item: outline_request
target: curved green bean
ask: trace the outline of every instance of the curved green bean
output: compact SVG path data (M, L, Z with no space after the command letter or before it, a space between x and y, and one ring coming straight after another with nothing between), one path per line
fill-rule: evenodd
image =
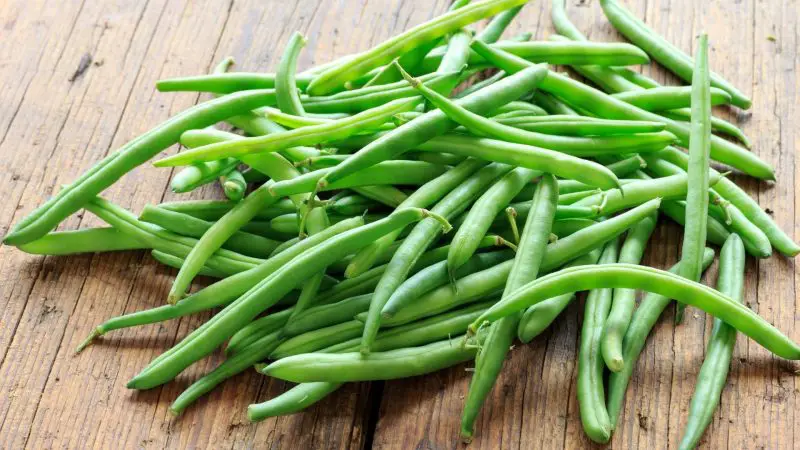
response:
M305 112L301 103L296 82L296 74L297 58L308 40L300 32L294 32L286 45L277 69L275 79L276 102L281 112L299 116L303 116Z

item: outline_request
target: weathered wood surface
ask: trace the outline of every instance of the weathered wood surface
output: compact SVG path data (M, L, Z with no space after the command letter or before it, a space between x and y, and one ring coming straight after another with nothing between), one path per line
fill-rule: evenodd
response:
M166 409L183 387L219 362L219 354L192 367L176 381L158 389L136 393L123 386L147 362L201 323L205 316L114 333L75 358L72 350L94 325L111 316L162 304L174 272L158 265L144 252L66 257L34 257L4 246L0 255L0 448L366 448L457 448L461 406L469 381L467 364L429 376L400 381L349 386L304 413L250 425L244 416L245 405L280 394L287 386L249 372L232 379L176 419ZM207 72L219 59L232 54L241 70L272 70L290 33L299 29L311 39L299 62L304 67L363 49L447 9L448 0L427 1L395 0L181 0L119 1L7 0L0 5L0 169L0 231L4 231L57 189L126 141L203 98L193 94L160 94L152 87L159 78ZM795 149L800 146L800 109L797 1L701 1L625 1L632 11L681 48L689 51L699 30L711 33L711 66L755 99L751 112L721 110L716 113L739 124L754 141L754 151L776 167L778 181L775 185L734 177L796 238L800 237L797 198L800 188ZM516 347L479 421L474 448L582 448L591 445L581 431L574 385L581 304L573 304L550 330L529 345ZM648 342L628 392L625 411L611 445L616 448L674 448L678 443L711 321L691 308L683 326L673 327L671 309ZM740 338L721 406L702 444L706 448L793 448L800 428L797 366L775 359L755 343ZM746 303L796 340L800 339L795 263L790 259L777 256L747 264ZM108 197L137 212L145 204L176 198L167 189L170 172L142 166L106 192ZM619 40L595 1L567 0L570 17L592 40ZM644 262L660 268L673 264L679 254L680 228L667 222L659 227ZM552 33L548 1L532 1L508 32L527 30L542 39ZM99 223L97 219L79 214L66 221L59 229L74 229ZM676 84L676 79L654 64L642 70L660 81ZM219 196L208 187L192 197ZM716 280L713 268L705 280Z

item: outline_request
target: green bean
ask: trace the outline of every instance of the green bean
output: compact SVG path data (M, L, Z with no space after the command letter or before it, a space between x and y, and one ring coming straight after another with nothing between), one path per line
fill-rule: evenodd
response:
M613 94L612 97L622 100L646 111L662 111L683 108L693 105L690 86L681 86L679 87L672 86L668 87L660 87L638 91L631 91ZM710 104L713 106L730 104L731 97L726 91L716 88L711 88L710 93Z
M454 290L451 286L443 286L427 293L416 302L399 311L391 318L385 318L381 324L389 327L402 324L447 310L459 305L479 300L500 290L505 285L512 262L508 261L482 271L463 277L456 282ZM657 199L602 222L578 230L568 236L548 245L540 271L545 272L552 270L604 244L658 209L659 203Z
M224 305L229 303L272 274L307 250L335 236L363 225L363 220L359 217L343 221L308 237L291 248L251 269L235 274L217 282L179 301L174 305L167 305L110 319L94 329L86 340L80 345L79 350L87 345L95 338L113 330L135 326L159 322ZM170 248L166 249L160 251L174 255ZM214 256L206 263L210 265Z
M603 360L608 368L616 373L622 370L624 363L622 357L622 341L632 316L635 305L636 294L634 290L626 289L614 289L611 306L600 342ZM638 224L633 227L627 236L620 252L618 263L639 264L649 239L655 228L657 220L657 212L644 219Z
M229 340L225 348L225 356L229 357L240 352L243 349L249 346L254 342L264 336L279 331L283 328L292 312L294 308L289 308L281 311L270 313L251 322L235 333Z
M425 250L440 235L441 229L435 220L425 220L415 226L411 233L393 256L375 291L370 307L362 341L361 349L362 353L367 354L380 326L382 309L395 290L407 277L412 267ZM453 218L462 212L479 196L480 192L495 180L511 170L510 166L499 164L491 164L480 169L443 198L436 205L431 211L447 219Z
M594 190L582 191L566 194L560 195L558 199L558 204L561 206L571 205L580 200L598 193L603 191L596 189ZM623 184L623 179L619 181Z
M311 382L322 381L339 383L344 382L395 379L427 374L472 359L476 350L471 346L463 346L458 340L462 337L454 337L453 339L441 341L421 346L373 353L366 355L357 352L338 354L318 353L298 355L278 360L262 369L262 373L277 378L297 382Z
M140 220L157 225L167 230L190 237L201 238L205 232L214 225L210 222L181 213L146 204L140 215ZM278 242L258 235L242 231L236 231L221 247L246 255L265 258L278 246Z
M544 331L569 304L575 297L575 293L573 292L548 299L534 305L526 309L522 315L517 330L517 334L520 341L527 343ZM566 265L565 268L596 264L600 258L602 252L602 248L596 248L591 251L575 259Z
M705 430L712 421L714 412L720 401L720 396L725 384L736 339L736 330L719 319L715 319L704 362L699 372L695 390L690 405L686 428L679 449L695 449ZM717 289L737 302L741 302L744 280L745 257L743 244L736 234L731 234L720 252L720 271Z
M523 101L511 101L491 111L489 115L495 116L513 112L517 112L521 111L526 112L531 116L546 116L546 111L539 107L530 103Z
M297 314L293 321L285 326L283 331L286 336L295 336L315 330L345 322L351 319L356 315L368 309L373 294L369 293L347 298L337 302L318 305L307 309ZM355 335L361 335L360 331Z
M320 115L308 114L300 116L285 113L275 108L265 107L258 109L266 118L284 127L291 129L324 124L331 122L333 120L349 117L349 114L337 114L332 117L317 117ZM384 127L380 126L376 129L381 129Z
M247 90L262 89L271 89L275 87L275 73L260 73L234 72L228 73L181 77L159 80L155 83L157 90L161 92L191 91L196 92L208 92L218 94L229 94ZM313 77L305 74L299 74L296 81L299 88L305 88Z
M454 128L456 124L440 111L434 110L380 137L337 166L318 182L318 189L322 189L327 185L365 168L394 157ZM477 113L491 111L531 91L536 86L544 68L538 67L519 72L458 101L460 106Z
M80 176L76 181L64 188L56 195L28 215L3 239L7 245L20 245L38 239L54 228L65 218L82 207L105 189L131 170L178 141L181 134L188 129L206 127L230 116L259 107L271 101L272 95L266 91L259 90L239 93L202 103L190 108L131 141Z
M282 342L277 332L273 332L255 341L245 352L234 354L224 361L212 371L199 379L187 388L174 400L169 409L172 414L179 415L192 403L203 395L209 392L226 379L247 369L257 362L267 357L272 350Z
M349 195L339 198L334 202L326 205L325 208L334 213L347 216L353 216L363 214L370 210L373 210L380 207L378 203L356 194L357 195Z
M626 68L619 67L615 67L610 69L632 83L644 89L660 88L661 86L659 83L643 74Z
M191 250L184 264L175 279L168 295L168 303L173 304L183 297L200 267L204 264L208 257L220 248L245 223L252 219L255 215L256 211L265 205L275 201L276 197L270 196L269 189L273 183L269 181L254 191L229 211L224 218L209 227L195 246Z
M296 74L297 59L307 40L300 32L294 32L289 39L279 63L275 79L276 102L279 108L283 112L299 116L303 116L305 112L300 101L297 84L295 80Z
M462 98L493 84L505 77L506 73L502 71L499 71L487 78L476 82L467 87L453 96L453 98L458 99ZM421 76L417 78L421 80Z
M697 69L696 60L694 71L692 58L660 36L621 6L614 0L601 0L601 5L606 16L618 31L653 57L653 58L685 81L692 82L694 73ZM709 77L711 86L723 89L731 95L733 104L747 110L751 104L751 100L722 77L714 73L710 73Z
M446 153L422 152L416 152L409 155L415 159L436 164L456 166L468 158L467 157Z
M565 41L543 41L521 42L502 41L492 44L492 47L536 63L545 63L555 65L580 65L621 66L641 64L648 64L649 58L646 53L635 46L629 44ZM436 51L431 51L422 62L420 73L427 73L435 69L442 59L443 53ZM485 59L474 52L469 52L467 61L471 67L480 67L486 63Z
M353 187L350 189L362 196L391 207L396 208L405 201L408 197L404 192L390 185L374 185L370 186Z
M260 153L277 151L300 145L314 145L337 139L342 139L363 129L381 125L394 114L411 109L419 102L417 98L395 100L376 108L370 109L350 117L331 121L325 123L267 135L220 142L187 151L154 162L155 167L166 167L189 164L200 161L211 161L226 157L241 157Z
M610 438L612 426L606 409L603 382L604 363L601 353L600 345L605 323L612 302L612 289L592 289L586 297L584 317L581 330L578 358L577 381L577 394L582 425L585 433L593 441L599 443L606 443ZM617 263L619 244L619 238L615 239L606 244L597 266Z
M440 176L447 171L446 167L420 161L396 160L382 162L330 184L326 184L321 190L325 191L362 186L385 185L422 185ZM276 183L269 188L272 195L277 197L314 191L319 185L318 183L339 166L328 169L322 169L307 173L290 180L286 180Z
M550 71L540 85L541 89L558 96L573 106L579 107L599 117L613 119L659 121L666 124L666 130L677 136L681 144L688 145L690 130L687 125L640 109L605 94L598 90L559 74ZM752 153L716 136L711 136L711 158L729 165L757 178L773 180L774 176L772 167ZM501 69L511 73L530 67L530 63L506 53L504 54L482 45L479 41L473 41L472 48L488 58Z
M317 352L319 350L328 346L340 343L361 335L364 325L363 323L355 320L350 321L306 332L288 339L279 345L269 356L270 359L279 359L305 353Z
M538 185L533 198L532 214L528 216L510 272L501 299L537 277L544 257L555 215L558 194L557 181L553 175L544 175ZM474 431L474 423L487 396L494 385L515 336L519 320L519 315L506 317L489 327L484 340L478 341L480 348L477 356L475 369L466 398L461 423L461 437L470 441Z
M615 174L623 185L632 181L623 177L629 176L642 168L646 167L646 163L638 154L606 165L606 167ZM559 180L559 195L563 195L594 190L592 186L572 180ZM512 200L517 202L529 199L532 196L535 189L535 184L529 184Z
M234 169L221 176L219 180L225 195L229 200L238 202L244 197L247 185L240 171L236 169Z
M131 235L121 232L114 228L102 227L49 233L40 238L25 244L21 244L18 248L26 253L42 255L66 255L84 253L93 253L113 251L132 250L147 248L145 243Z
M735 125L718 117L712 116L711 121L712 130L732 137L738 140L742 145L748 149L752 147L752 143L742 130ZM674 110L660 111L658 114L677 121L690 121L691 113L690 108L683 108Z
M386 219L348 231L327 240L293 259L267 278L263 280L170 350L158 358L128 383L128 388L147 389L162 384L171 379L195 361L212 352L217 346L299 284L307 277L315 274L322 270L332 262L362 247L369 242L395 229L430 216L434 214L422 209L407 208L396 212ZM443 227L449 226L445 220L439 217Z
M270 222L270 226L275 230L287 234L298 234L300 230L300 221L303 219L296 213L275 217ZM366 223L371 223L384 218L388 216L388 213L377 213L375 214L360 214ZM352 216L338 215L330 215L329 219L331 223L336 223Z
M641 204L654 198L673 199L680 199L686 197L689 182L689 178L686 174L681 173L671 176L648 180L636 181L626 184L620 189L615 189L591 196L577 202L574 206L589 206L601 203L600 214L612 214L617 211ZM709 180L709 185L715 185L721 178L713 176ZM708 189L703 194L708 198Z
M757 314L729 297L699 283L693 282L673 273L647 267L627 264L610 264L599 267L581 267L568 269L553 273L533 282L518 290L508 298L494 305L469 327L472 331L485 322L492 322L548 298L563 294L569 291L605 288L619 288L640 289L673 298L685 304L697 307L729 324L774 354L782 358L794 360L800 359L800 347L794 342Z
M511 120L498 120L499 123L526 131L550 135L583 137L590 136L634 135L642 133L652 133L664 130L664 124L652 122L632 121L608 121L602 120L590 121L576 120L554 121L542 121L519 118Z
M322 72L312 80L307 89L309 94L316 95L323 94L343 85L347 81L389 62L395 58L425 42L429 42L459 29L468 24L522 4L528 0L488 0L473 3L440 16L428 22L421 24L394 37L365 52L360 53L346 64L335 66Z
M225 158L225 159L192 165L181 169L172 179L170 185L172 191L176 193L182 193L189 192L201 186L209 183L215 180L222 174L227 174L239 165L239 161L234 158Z
M494 17L492 19L483 30L476 34L475 39L477 39L487 43L492 43L497 42L503 33L509 25L518 14L524 5L520 5L506 10L498 14Z
M437 152L442 151L538 170L571 179L575 179L590 185L609 189L618 185L618 178L610 171L601 165L570 155L560 152L525 144L514 143L501 140L454 134L434 138L425 143L418 146L418 150ZM588 153L601 154L612 151L616 154L618 150L597 147L587 149Z
M622 408L627 387L640 354L646 342L647 337L663 311L670 302L671 297L651 292L646 295L634 313L630 324L623 340L623 357L624 365L622 370L618 372L611 372L608 381L608 393L607 408L613 427L615 427ZM707 269L714 260L714 252L709 248L705 248L703 258L703 270ZM677 274L680 264L679 262L670 269L670 273Z
M544 109L549 115L566 115L572 117L582 117L575 111L567 105L546 92L538 91L534 94L533 101L534 103Z
M380 352L406 347L423 345L456 335L463 334L470 322L470 318L474 319L483 311L490 306L491 302L485 302L468 306L464 308L452 311L401 326L379 331L373 346L373 351ZM338 353L358 351L360 343L359 337L319 350L325 353Z
M517 168L508 173L492 185L485 193L480 196L468 213L461 226L457 230L451 242L450 249L447 260L447 268L451 281L455 280L456 270L468 261L477 249L479 242L489 229L495 216L507 207L513 197L532 179L540 174L540 172L522 168Z
M709 187L714 184L710 179L709 165L710 156L709 152L711 131L710 121L711 111L709 70L708 65L708 48L707 35L701 34L698 39L698 46L692 78L691 103L692 107L691 136L689 144L688 186L686 196L686 212L679 275L696 282L700 280L702 272L702 260L707 231L706 220L709 208ZM682 321L685 306L678 305L675 318L676 324Z
M447 283L449 278L447 260L431 265L410 277L396 289L382 309L381 314L383 318L391 318L400 310L409 304L416 302L426 293ZM454 275L456 279L488 268L513 257L513 253L509 250L484 253L479 253L474 255L458 268ZM448 249L453 249L451 244Z
M184 260L183 258L167 253L156 250L152 250L151 255L155 260L166 266L178 269L182 267ZM203 266L197 275L221 279L222 278L226 278L229 274L216 270Z
M250 404L247 409L248 419L252 422L256 422L271 417L290 414L301 411L306 408L314 404L339 388L341 383L317 382L310 383L302 383L295 386L279 396L262 403L254 404Z
M475 172L488 163L474 159L467 159L451 170L447 171L438 177L421 186L402 203L399 207L429 207L454 189ZM373 243L367 245L355 255L345 271L345 278L352 278L370 269L379 255L385 252L402 232L398 230L385 236Z

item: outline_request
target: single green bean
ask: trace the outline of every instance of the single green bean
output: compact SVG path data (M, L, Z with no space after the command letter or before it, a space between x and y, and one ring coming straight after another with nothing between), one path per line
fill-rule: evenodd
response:
M279 396L264 402L256 404L250 404L247 409L248 419L252 422L258 422L274 416L286 415L298 412L316 403L340 387L342 383L318 382L298 384Z
M712 421L714 413L720 401L720 396L725 384L736 339L736 330L719 319L715 319L704 362L698 374L698 379L690 405L686 428L679 449L690 450L696 448L705 430ZM736 234L732 234L722 248L720 256L720 271L717 288L720 292L741 303L744 282L745 258L743 243Z
M692 90L690 86L671 86L667 87L660 87L638 91L629 91L620 93L612 94L612 97L622 100L646 111L661 111L670 110L688 107L693 105L691 94ZM711 88L710 93L710 102L712 106L731 104L731 96L724 90L716 88Z
M280 110L285 113L301 116L305 113L303 106L300 101L296 79L296 74L297 58L308 40L300 32L294 32L286 45L278 66L275 79L276 102Z
M535 177L541 173L530 169L518 168L508 173L492 185L485 193L480 196L468 213L461 226L457 230L451 242L450 249L447 260L447 268L451 281L456 281L456 270L468 261L476 251L480 241L489 229L494 218L509 205L513 197L517 195L521 189Z
M742 145L748 149L752 147L752 143L742 130L735 125L718 117L712 116L711 121L712 130L732 137L738 140ZM682 121L686 122L690 121L691 116L691 112L689 108L680 109L665 111L660 111L659 114L671 119L678 121Z
M635 305L636 291L628 289L614 289L611 306L600 342L603 360L608 368L616 373L622 370L624 363L622 355L622 341L631 319ZM639 264L649 239L655 228L657 221L657 213L654 213L633 227L628 234L621 249L618 262L632 264Z
M40 238L25 244L21 244L18 248L26 253L42 255L66 255L84 253L93 253L113 251L133 250L147 248L145 243L131 235L121 232L114 228L104 227L66 231L52 232Z
M296 355L315 352L326 347L340 343L361 335L365 323L356 320L352 320L342 323L306 332L288 339L282 343L270 353L269 359L279 359Z
M710 141L711 131L710 120L711 112L710 89L710 80L708 62L708 43L707 35L701 34L698 39L698 46L692 78L691 103L692 110L691 135L689 145L688 184L686 196L686 215L682 245L681 262L678 274L692 281L699 282L702 272L703 251L706 240L707 226L706 222L709 208L709 187L715 183L710 180L709 166L710 162ZM676 324L682 321L685 306L679 304L675 318Z
M297 382L312 382L323 381L339 383L344 382L395 379L427 374L472 359L476 351L474 346L463 346L459 340L461 336L427 345L373 353L366 355L357 352L338 354L318 353L297 355L279 360L265 367L261 372L272 377Z
M585 433L593 441L599 443L606 443L610 438L612 428L605 402L605 395L603 383L604 364L600 346L606 319L610 310L612 299L612 289L592 289L586 297L584 315L580 336L578 355L577 382L577 394L582 425ZM606 245L598 262L598 266L616 263L618 258L619 238L615 238Z

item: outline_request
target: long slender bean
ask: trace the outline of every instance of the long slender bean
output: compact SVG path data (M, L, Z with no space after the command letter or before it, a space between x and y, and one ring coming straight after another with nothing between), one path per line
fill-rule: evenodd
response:
M719 404L720 396L725 384L736 339L736 330L719 319L715 319L711 336L708 343L705 359L698 375L698 379L690 405L686 428L679 449L690 450L697 446L705 430L712 420L714 412ZM717 288L720 292L741 303L744 281L744 273L745 257L743 244L736 234L732 234L720 251L720 272Z
M102 227L68 231L52 232L38 239L19 246L18 248L26 253L42 255L63 255L142 249L148 247L145 243L131 235L121 232L115 228Z
M635 305L636 294L634 290L624 289L614 289L611 306L600 342L603 360L610 370L617 372L621 371L624 364L622 357L622 341L632 316ZM649 239L655 228L657 221L657 212L644 219L630 230L620 251L618 263L639 264Z
M307 40L300 32L294 32L290 37L279 63L275 79L276 102L279 108L282 112L299 116L303 116L305 112L301 103L296 82L296 73L297 59Z
M592 289L586 297L584 315L581 331L578 356L577 381L577 394L582 425L585 433L593 441L599 443L606 443L610 439L612 427L606 407L603 379L604 365L600 346L605 324L612 303L612 289ZM598 266L616 263L618 258L619 238L615 238L607 243L598 262Z
M714 184L710 179L709 165L711 128L710 123L711 109L707 35L701 34L698 39L698 45L692 79L692 108L691 135L689 146L688 184L686 198L686 215L682 245L681 262L678 274L692 281L699 282L702 272L702 260L707 231L706 222L709 206L709 187ZM676 323L681 323L685 306L679 304L675 318Z
M692 89L688 86L677 87L671 86L669 87L660 87L638 91L629 91L620 93L612 94L612 97L622 100L646 111L661 111L677 109L691 106L693 103L691 96ZM731 97L726 91L716 88L711 88L709 97L711 106L723 105L730 104Z

